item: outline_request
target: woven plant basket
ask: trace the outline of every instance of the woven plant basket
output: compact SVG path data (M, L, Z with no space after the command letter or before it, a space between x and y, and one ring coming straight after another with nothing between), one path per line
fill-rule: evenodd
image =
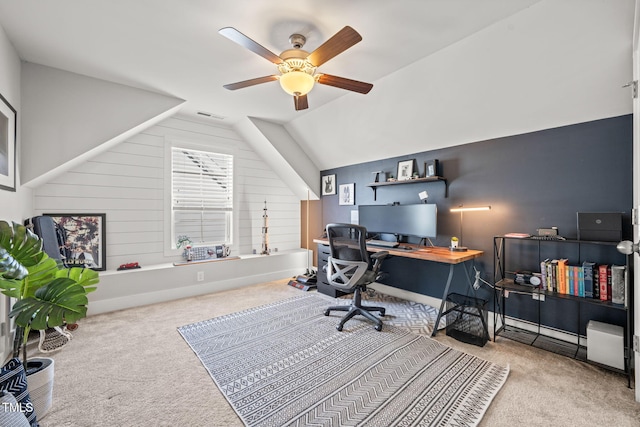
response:
M51 407L53 394L54 370L54 360L50 358L33 358L28 360L27 365L27 381L29 394L38 420L42 419Z

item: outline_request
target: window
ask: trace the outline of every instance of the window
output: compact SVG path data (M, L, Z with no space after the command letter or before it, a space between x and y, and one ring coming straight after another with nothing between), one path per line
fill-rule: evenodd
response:
M231 243L232 237L233 191L233 155L201 151L176 147L171 147L172 166L171 170L172 186L172 228L173 244L175 245L180 236L188 236L193 245Z

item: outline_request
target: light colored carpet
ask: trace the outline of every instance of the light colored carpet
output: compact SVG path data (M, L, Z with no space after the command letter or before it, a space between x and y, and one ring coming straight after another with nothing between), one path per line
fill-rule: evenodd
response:
M81 320L73 340L59 352L53 354L56 370L53 406L41 422L42 427L79 426L242 426L242 423L209 376L202 374L202 364L176 331L177 327L299 295L303 292L286 285L288 278L279 281L228 291L94 316ZM501 338L482 347L464 344L446 336L441 330L435 339L447 345L503 366L510 365L509 377L481 421L480 426L607 426L626 427L637 426L640 419L640 405L634 401L634 392L627 387L625 377L591 365Z
M412 334L408 329L387 325L378 332L367 322L355 321L347 324L342 332L336 330L336 323L342 315L324 316L325 307L335 304L335 300L312 293L180 327L178 331L200 359L212 378L247 425L256 426L388 426L477 425L508 375L508 369L451 348L423 335Z

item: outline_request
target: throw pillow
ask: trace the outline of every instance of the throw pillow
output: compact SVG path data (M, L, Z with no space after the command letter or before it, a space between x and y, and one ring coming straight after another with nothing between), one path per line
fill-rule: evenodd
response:
M27 379L25 370L20 358L11 358L0 370L0 391L6 391L12 394L15 398L19 405L20 409L24 414L32 427L38 427L34 407L31 401L27 387Z
M18 402L12 394L6 391L0 391L0 424L4 427L31 427L24 413L22 412Z

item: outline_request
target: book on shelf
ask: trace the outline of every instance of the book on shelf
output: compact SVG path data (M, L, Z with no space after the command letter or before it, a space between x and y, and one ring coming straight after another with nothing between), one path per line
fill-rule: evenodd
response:
M606 264L602 264L598 266L598 272L599 294L599 299L602 301L608 301L608 275L608 271L610 271L610 267Z
M584 261L582 266L583 276L583 287L584 297L589 298L594 298L594 268L596 268L596 264L593 262Z
M567 279L566 278L567 286L567 294L576 296L577 294L576 290L575 269L573 265L567 265L566 273Z
M546 291L547 290L551 290L548 285L549 281L548 273L548 268L550 268L550 260L548 259L544 259L546 260L541 261L540 265L541 275L540 273L541 279L541 289Z
M568 294L568 285L567 281L568 277L568 259L558 259L557 268L557 276L558 288L557 292L563 294Z
M626 300L626 266L622 265L611 265L611 302L615 304L625 304Z
M550 262L550 282L551 288L550 290L554 292L558 292L557 270L558 266L558 261L559 260L555 259Z

